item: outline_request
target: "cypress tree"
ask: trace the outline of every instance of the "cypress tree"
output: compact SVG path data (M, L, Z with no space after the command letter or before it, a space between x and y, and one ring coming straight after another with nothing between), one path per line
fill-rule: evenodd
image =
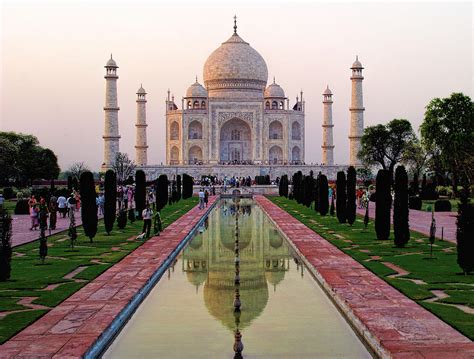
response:
M331 200L330 213L331 216L334 216L335 212L334 196L335 195L331 196Z
M309 208L311 204L312 200L312 195L314 191L313 189L314 185L314 178L311 176L304 176L303 183L304 183L302 201L305 206Z
M0 208L0 272L0 281L5 281L10 279L11 273L12 242L11 240L12 226L12 220L7 210Z
M91 243L97 232L98 219L95 187L93 175L90 171L86 171L81 174L80 181L80 192L82 205L81 216L85 235L90 238Z
M286 174L282 176L280 181L281 193L280 195L286 197L288 197L288 177Z
M324 175L320 175L319 178L319 211L322 216L325 216L328 212L329 207L328 188L328 181L326 176Z
M78 181L77 177L73 177L72 180L72 186L75 191L77 191L79 187Z
M376 200L375 223L375 228L378 241L379 240L385 240L389 239L390 231L390 221L391 199L390 187L391 180L389 171L381 169L378 172L376 179Z
M181 175L177 175L177 201L179 201L181 199L182 195L182 186Z
M314 205L314 210L317 212L319 212L319 207L320 203L319 198L320 177L320 175L319 173L314 182L314 189L313 193Z
M457 262L464 274L468 274L474 270L474 242L472 236L474 232L474 205L469 202L469 197L467 192L465 189L461 195L461 201L458 206L457 227L456 240L457 238Z
M356 214L356 171L354 167L350 166L347 172L347 183L346 181L347 194L346 215L347 221L351 226L355 222Z
M336 213L339 223L346 223L346 177L344 171L340 171L337 173L336 186Z
M105 232L109 235L113 228L113 226L116 216L117 195L116 176L114 170L108 170L105 175L104 192L104 197L105 201L104 206L104 218Z
M408 204L409 200L408 185L408 176L404 166L398 166L395 172L394 193L395 191L394 200L393 225L394 229L394 242L396 247L404 247L410 238L409 225L409 209Z
M127 211L123 208L121 208L117 216L117 225L119 229L123 229L126 227L127 219Z
M162 174L163 175L160 175L156 183L156 195L157 211L161 211L165 206L168 202L168 179L166 175Z
M146 196L146 178L145 173L141 170L137 170L135 176L136 189L135 192L135 206L138 213L137 217L140 221L142 218L142 212L145 208Z
M185 199L192 197L193 191L193 181L192 177L186 174L183 174L183 185L182 198Z

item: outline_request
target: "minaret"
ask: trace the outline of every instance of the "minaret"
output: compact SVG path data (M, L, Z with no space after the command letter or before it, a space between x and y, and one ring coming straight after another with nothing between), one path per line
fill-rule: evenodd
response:
M360 166L361 163L357 156L361 146L361 139L364 130L363 115L364 111L363 100L362 82L364 78L362 75L362 71L363 67L356 56L356 60L351 67L352 73L351 79L352 83L351 107L350 108L351 118L349 139L350 141L350 165L356 166Z
M147 126L146 121L146 92L141 85L137 92L137 112L136 133L136 146L135 144L136 154L135 161L137 166L147 166L147 143L146 130Z
M103 137L104 141L104 158L102 166L102 170L110 169L115 160L116 153L119 153L119 139L120 139L118 123L118 114L119 108L117 102L117 80L118 78L116 69L118 68L111 54L111 57L105 66L106 70L106 73L104 77L106 80L106 85L105 104L104 108L105 114L104 133Z
M322 155L322 164L330 166L334 165L334 158L333 151L334 147L333 142L333 128L334 126L332 122L332 106L333 102L332 97L332 93L328 86L327 87L323 94L323 122L322 126L323 128L323 136Z

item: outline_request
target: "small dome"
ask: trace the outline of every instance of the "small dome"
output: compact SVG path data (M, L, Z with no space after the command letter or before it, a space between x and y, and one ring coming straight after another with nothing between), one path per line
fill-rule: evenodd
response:
M328 86L327 87L326 89L323 93L323 95L332 95L332 93Z
M137 94L144 94L145 96L146 92L145 89L141 86L143 85L141 85L137 92Z
M206 97L208 96L207 91L200 83L199 84L196 78L196 82L189 87L186 92L186 97Z
M358 56L356 56L356 60L355 61L352 65L351 69L363 69L363 67L359 60L358 61Z
M268 86L265 90L264 95L265 98L285 98L285 94L283 89L277 84L274 82Z
M111 67L118 68L118 66L117 66L115 61L113 60L112 56L112 54L110 58L107 62L105 67Z

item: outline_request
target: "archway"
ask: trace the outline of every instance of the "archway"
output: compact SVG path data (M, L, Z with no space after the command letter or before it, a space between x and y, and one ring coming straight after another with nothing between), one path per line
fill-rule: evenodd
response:
M269 160L270 164L281 164L283 159L283 152L281 147L274 145L276 146L272 146L269 151Z
M194 120L189 124L188 131L188 139L202 139L202 124L198 121Z
M301 140L301 127L299 123L297 122L293 122L292 125L292 140Z
M171 123L170 130L170 139L173 140L178 140L179 138L179 126L177 122L175 121Z
M282 139L283 137L283 127L280 121L274 121L270 123L269 128L269 139Z
M250 126L242 120L237 118L235 118L228 121L221 127L220 134L220 161L238 163L247 162L252 160L252 153L251 130Z
M292 150L292 160L294 163L298 163L300 160L301 153L300 152L300 148L298 146L294 146Z
M190 164L197 164L202 163L203 156L202 155L202 150L199 146L193 145L189 150L189 154L188 159Z
M171 149L170 154L170 164L179 164L179 149L175 146L174 145Z

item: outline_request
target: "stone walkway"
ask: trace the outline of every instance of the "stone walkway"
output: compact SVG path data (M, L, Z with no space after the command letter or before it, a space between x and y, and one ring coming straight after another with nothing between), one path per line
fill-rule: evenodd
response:
M457 212L436 212L434 214L437 226L436 237L441 239L443 227L443 239L455 243L456 241L456 234L457 226L456 228ZM429 236L432 212L413 210L409 210L409 221L410 229ZM375 217L375 202L369 202L369 217L373 220ZM357 208L357 213L364 216L365 214L365 209ZM391 216L391 222L393 225L393 210Z
M196 206L165 229L159 237L153 237L122 260L22 331L4 344L0 346L0 358L78 358L82 357L114 319L147 282L153 274L163 263L197 223L205 212ZM209 203L210 207L218 197L210 197Z
M366 338L378 355L385 357L404 358L474 358L474 343L434 315L403 295L398 291L327 241L266 198L261 195L254 198L305 259L313 273L357 329L360 335Z
M39 239L40 234L40 230L30 230L31 226L31 220L29 215L12 215L12 245L13 247L33 241ZM58 215L56 227L56 230L51 231L51 235L67 230L69 227L70 222L69 217L62 218L62 217ZM75 215L76 227L82 224L81 216L79 211L75 211ZM50 234L49 230L45 232L48 237Z

